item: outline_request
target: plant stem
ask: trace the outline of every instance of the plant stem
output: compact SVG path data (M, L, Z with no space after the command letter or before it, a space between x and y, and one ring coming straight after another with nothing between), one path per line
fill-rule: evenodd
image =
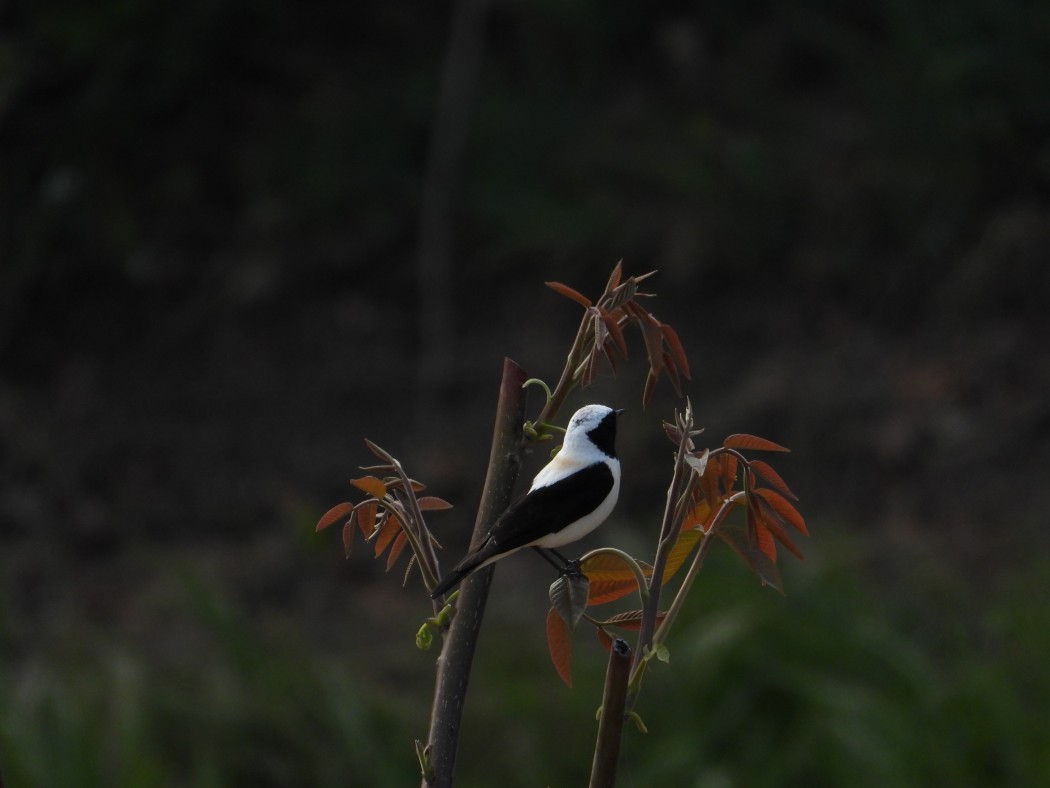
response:
M715 535L728 514L740 500L745 497L743 492L738 492L725 500L707 532L704 536L698 549L677 593L662 622L654 634L653 642L657 644L662 643L677 616L703 563Z
M417 559L417 563L423 579L424 585L428 590L433 588L439 580L437 571L438 561L433 544L428 537L424 519L420 510L416 496L411 488L411 482L398 461L393 459L395 469L404 483L405 491L401 501L411 525L402 528ZM440 610L441 606L440 600L435 600L435 611Z
M430 773L424 774L422 785L431 788L451 788L463 712L472 663L494 568L490 566L473 573L462 585L451 626L444 639L442 653L438 660L437 676L426 752ZM522 429L525 413L524 370L509 359L505 360L487 474L471 543L472 548L482 541L498 518L510 504L521 463Z
M682 492L691 475L685 461L690 441L691 413L687 424L679 423L681 435L672 478L667 494L667 498L653 570L649 580L649 598L644 606L637 645L632 668L632 685L635 675L639 675L647 648L652 646L659 606L660 595L667 558L673 544L673 535L678 522Z
M589 788L610 788L614 785L617 771L626 710L625 703L632 656L630 645L624 639L617 637L613 641L608 662L598 731Z
M575 373L582 360L585 343L590 322L589 315L585 314L581 321L561 375L550 397L534 423L540 424L552 422L568 395L577 386L578 378Z

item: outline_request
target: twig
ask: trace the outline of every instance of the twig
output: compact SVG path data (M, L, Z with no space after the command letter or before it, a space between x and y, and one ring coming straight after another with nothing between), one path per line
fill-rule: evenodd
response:
M657 644L662 642L677 616L703 563L712 542L725 518L738 502L744 498L745 494L741 491L736 493L724 501L718 513L705 534L689 568L679 588L671 605L668 609L662 622L656 631L653 640Z
M652 573L649 580L649 597L644 607L632 672L631 683L634 688L632 695L637 693L636 683L641 674L646 653L652 645L659 608L660 594L668 555L673 545L677 527L682 495L688 486L691 473L685 461L691 443L690 432L692 422L691 409L687 406L685 419L679 419L680 438L672 480L668 490L658 546Z

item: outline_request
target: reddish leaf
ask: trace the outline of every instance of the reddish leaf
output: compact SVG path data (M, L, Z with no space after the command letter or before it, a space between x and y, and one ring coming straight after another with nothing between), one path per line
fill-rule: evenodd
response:
M386 520L381 527L375 542L375 557L379 557L393 541L400 529L400 522L396 517L391 515Z
M353 513L354 505L348 502L344 502L334 506L325 513L318 521L315 528L315 532L319 532L331 526L344 520Z
M616 614L609 618L601 622L601 626L616 626L622 629L633 631L639 630L643 616L643 610L633 610Z
M601 310L601 315L610 336L617 349L625 360L628 358L628 349L625 337L619 323L617 318L605 310Z
M418 506L421 511L433 511L450 509L453 505L445 500L435 496L424 496L417 499Z
M605 290L606 294L612 292L620 283L622 275L622 260L616 263L608 281Z
M369 502L361 504L357 507L357 519L359 528L366 539L370 537L375 529L376 524L377 504Z
M642 405L644 410L650 403L654 393L657 379L652 370L650 368L643 391Z
M651 277L657 273L655 269L644 274L639 275L631 277L631 281L635 283L635 284L640 283ZM644 295L652 295L650 294L641 294Z
M764 497L755 495L753 499L756 503L758 508L758 515L764 525L780 543L800 560L804 560L803 554L790 537L779 516Z
M724 485L725 493L727 497L733 493L735 489L735 484L737 480L739 463L737 457L733 455L724 455L723 462L724 471L722 480Z
M595 630L598 640L606 651L611 651L613 640L611 635L600 627Z
M352 520L346 522L342 530L342 538L346 560L349 559L351 555L351 551L353 531L353 525Z
M406 568L403 578L402 586L407 586L407 583L412 570L416 564L416 557L415 553L411 554L408 562Z
M607 344L602 347L602 352L604 357L607 361L614 377L617 375L617 367L614 353L612 351L607 342Z
M705 500L701 499L696 504L691 512L684 518L681 529L682 531L686 531L690 529L698 529L702 531L706 531L708 522L712 515L712 509L709 503Z
M743 560L748 567L758 576L763 585L772 585L778 592L783 593L782 579L776 565L753 543L745 527L739 524L725 521L717 532L718 536L724 540Z
M404 481L399 477L391 477L384 480L388 492L396 489L400 490L404 490L406 486ZM419 493L425 490L426 486L420 482L410 479L409 482L414 493Z
M700 531L695 529L681 531L679 537L668 555L663 578L663 584L667 583L686 561L702 535Z
M639 318L640 327L642 331L643 338L653 375L657 377L664 368L663 345L663 334L660 328L660 323L651 314L640 308L636 311L643 316Z
M776 563L777 557L776 544L772 534L765 526L764 522L756 520L754 524L754 531L756 536L758 549L772 562Z
M386 485L379 479L373 476L367 476L356 479L352 479L349 483L368 494L378 499L382 499L386 495L387 491Z
M615 626L628 631L636 631L640 630L643 615L643 611L639 610L621 612L601 622L602 626ZM660 611L657 613L656 624L660 625L666 616L666 611Z
M664 422L662 426L665 434L671 442L677 446L680 442L680 434L677 427L674 425Z
M579 568L588 578L591 583L613 580L618 581L635 579L635 575L625 560L613 553L600 553L581 562Z
M757 548L758 544L757 534L752 509L748 506L747 511L745 525L748 544L751 548Z
M661 324L660 328L670 352L675 362L677 367L685 378L691 379L690 371L687 357L677 333L669 324Z
M774 488L783 495L793 500L798 500L797 496L793 493L781 476L767 463L759 460L751 460L749 463L750 468Z
M551 585L549 591L549 596L552 606L573 630L586 610L589 596L589 580L585 574L579 574L564 574L556 579Z
M622 307L627 311L627 306L631 304L637 292L637 283L635 277L631 277L617 286L612 292L608 301L605 305L607 309L612 310Z
M592 316L591 322L594 335L594 339L593 344L596 349L602 348L609 336L607 326L602 317L601 312L596 308L592 307L587 310Z
M600 581L592 584L589 590L588 607L616 601L638 590L637 582L633 580L627 581Z
M763 498L773 509L779 517L805 535L809 535L805 522L801 514L781 495L773 490L761 488L754 491Z
M585 370L581 382L581 387L587 387L593 384L597 378L599 370L598 365L598 355L592 350L586 362Z
M374 455L390 464L391 468L394 466L395 460L391 455L376 444L366 438L364 441L367 447Z
M406 532L402 528L394 541L389 553L386 565L386 571L389 571L396 562L408 541Z
M666 369L673 389L678 397L682 397L681 381L677 367L673 358L666 350L662 354L664 368Z
M724 447L729 448L760 451L791 452L789 449L774 442L757 436L746 434L733 434L726 437L723 443Z
M573 300L587 308L592 306L591 301L579 292L572 288L559 282L550 282L544 282L549 288L562 295Z
M708 473L713 467L716 480L720 487L716 487L716 498L728 497L733 493L738 471L738 460L733 454L721 454L709 459L708 466Z
M547 614L546 629L549 652L555 668L559 676L568 687L572 688L572 649L571 630L559 614L552 607Z
M721 476L722 468L720 457L709 457L708 464L705 473L700 477L699 486L704 500L711 511L717 510L722 500L719 488L719 480Z
M636 576L622 559L612 554L599 554L581 563L580 568L590 582L588 600L588 606L602 604L617 600L637 590L638 586ZM639 562L645 577L651 575L652 567L644 562Z

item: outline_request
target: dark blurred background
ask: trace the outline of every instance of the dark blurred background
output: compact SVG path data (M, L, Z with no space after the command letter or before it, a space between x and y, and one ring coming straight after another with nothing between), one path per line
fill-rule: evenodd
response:
M579 309L542 286L553 278L595 295L618 259L635 275L656 268L654 314L678 329L693 365L689 393L712 446L732 431L756 432L794 448L777 466L799 494L812 533L805 562L782 561L787 597L762 589L727 550L715 550L639 708L651 733L627 736L623 785L1048 785L1050 566L1048 559L1050 335L1050 5L1022 0L879 2L560 3L112 2L15 2L0 7L0 765L10 786L396 785L416 781L412 739L425 738L435 654L416 651L412 635L430 609L419 583L369 560L362 543L346 563L337 533L312 533L319 514L353 494L346 483L369 458L361 438L377 441L457 508L431 518L453 561L464 547L482 482L502 357L549 381L559 373ZM577 633L576 688L565 689L548 662L543 631L549 568L523 555L500 566L478 656L460 755L461 785L578 785L587 777L605 655L589 634ZM632 336L632 364L571 401L628 406L620 443L627 481L616 517L587 547L604 541L650 553L672 458L657 426L678 404L666 383L643 413L641 343Z

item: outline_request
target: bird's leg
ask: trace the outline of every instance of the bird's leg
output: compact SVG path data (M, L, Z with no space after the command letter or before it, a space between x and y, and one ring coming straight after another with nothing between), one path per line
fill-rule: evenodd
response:
M580 559L569 559L561 570L561 576L572 577L582 577L583 573L580 569Z
M552 549L537 547L532 548L545 560L560 571L563 571L567 562L565 558ZM558 558L561 562L556 561L552 554Z
M553 548L548 548L534 547L533 549L554 567L558 569L560 576L577 576L581 574L579 567L579 559L569 559Z
M563 566L562 568L569 565L572 561L556 550L552 548L547 548L547 550L555 556L562 562Z

